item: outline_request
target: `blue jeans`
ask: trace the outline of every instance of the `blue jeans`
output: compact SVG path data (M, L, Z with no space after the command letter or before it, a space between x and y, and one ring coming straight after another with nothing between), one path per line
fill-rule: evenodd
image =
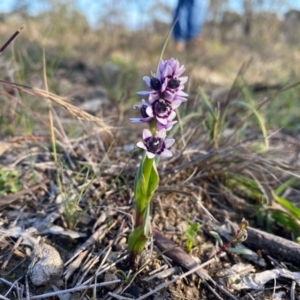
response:
M209 4L209 0L178 0L177 8L176 8L174 16L173 23L176 22L173 32L174 39L178 42L182 42L185 43L190 40L197 37L201 34L203 25L205 21L206 14Z

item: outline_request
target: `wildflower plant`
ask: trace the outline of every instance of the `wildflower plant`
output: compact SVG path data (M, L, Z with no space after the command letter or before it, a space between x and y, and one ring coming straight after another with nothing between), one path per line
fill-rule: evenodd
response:
M158 66L157 73L151 73L151 77L146 76L143 78L149 89L150 90L139 92L138 94L149 97L147 101L143 99L142 104L134 106L140 108L141 117L137 118L130 118L133 123L148 123L149 129L143 129L143 141L138 142L136 146L146 151L145 152L136 174L134 185L134 192L136 204L136 210L135 229L130 233L128 244L130 256L130 268L134 271L137 269L139 256L144 249L151 235L150 214L150 204L155 191L159 183L159 176L156 165L158 157L172 157L172 152L168 149L174 144L175 140L167 137L167 132L172 129L173 125L177 123L175 119L176 115L176 110L183 102L187 101L186 97L189 96L183 90L188 78L181 76L185 70L184 66L180 66L178 60L172 58L165 61L161 59Z

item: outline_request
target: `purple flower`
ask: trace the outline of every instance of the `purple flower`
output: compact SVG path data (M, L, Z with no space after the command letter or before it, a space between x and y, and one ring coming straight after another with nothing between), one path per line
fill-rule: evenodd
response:
M149 123L154 117L152 113L150 117L147 113L147 109L149 106L144 99L142 101L142 105L134 105L135 110L138 106L140 108L140 112L142 116L142 118L130 118L131 122L136 123Z
M164 93L163 91L161 98L162 98L170 102L172 102L178 100L180 101L180 104L187 101L186 97L189 95L187 94L181 90L173 90L167 89ZM150 94L149 98L151 96Z
M158 130L165 129L167 131L171 130L174 124L175 124L179 121L170 121L172 122L168 122L165 124L164 125L158 122L157 124Z
M162 85L162 91L168 90L175 91L183 90L184 88L184 84L187 82L188 76L180 77L183 73L185 70L184 66L179 67L179 63L177 59L172 58L164 62L163 60L160 61L159 70L159 76L157 76L161 79Z
M161 58L159 65L159 76L158 74L159 79L162 79L166 77L179 77L183 74L185 70L184 66L179 67L179 62L177 59L171 58L171 59L164 61Z
M166 61L160 60L159 66L159 70L158 74L152 74L152 77L146 76L143 78L147 85L151 90L149 91L142 91L137 94L144 95L149 95L159 93L161 98L165 99L163 94L167 91L168 101L171 98L176 98L176 96L180 97L182 103L187 100L183 97L189 96L185 93L180 91L184 90L184 85L188 78L187 76L183 77L180 77L185 70L184 66L179 66L178 60L172 58Z
M140 111L143 118L131 118L130 120L135 123L150 122L154 117L160 123L164 126L173 121L176 116L175 109L181 104L181 100L175 100L171 102L159 98L159 93L153 94L149 97L149 104L144 100L141 106L136 105L135 107L140 107Z
M143 122L148 124L151 120L156 119L157 128L160 129L170 130L177 121L173 121L176 116L175 110L179 107L181 103L187 101L186 97L189 96L183 90L188 77L183 77L181 76L185 70L184 66L180 66L178 60L172 58L166 61L160 60L157 74L151 73L151 77L146 76L143 78L150 90L150 91L137 92L139 94L148 96L148 103L143 99L143 103L140 107L141 118L131 118L131 121L135 123L139 123Z
M181 103L180 101L176 101L170 102L158 97L159 95L156 94L156 97L149 97L149 101L150 105L147 107L146 111L147 115L151 117L155 117L159 123L165 125L169 122L174 121L172 120L176 117L176 113L175 110ZM152 96L155 94L151 95Z
M145 150L146 150L146 154L149 159L151 159L155 157L155 155L159 155L163 157L169 157L173 156L171 151L167 149L173 145L175 141L174 139L166 139L166 130L164 129L158 130L155 136L153 136L149 129L144 129L143 132L143 142L139 142L138 141L137 146Z

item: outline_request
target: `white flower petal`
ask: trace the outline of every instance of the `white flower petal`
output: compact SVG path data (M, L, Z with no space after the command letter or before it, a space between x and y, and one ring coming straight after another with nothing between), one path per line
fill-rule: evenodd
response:
M147 150L147 149L143 142L138 142L136 145L136 146L145 150Z
M181 74L183 74L185 70L184 65L183 65L177 70L176 71L176 76L179 77L180 77Z
M153 110L151 106L148 106L146 109L146 114L150 117L154 117Z
M155 157L155 154L151 152L147 151L146 154L149 159L151 159Z
M155 101L159 99L159 94L156 92L154 93L149 94L149 96L148 100L151 105L154 101Z
M163 139L165 139L166 135L166 129L164 128L160 129L162 130L157 131L156 136L157 137Z
M189 95L181 90L177 90L179 91L176 91L176 94L179 96L183 96L187 97Z
M141 118L130 118L130 121L134 123L142 123L143 121L143 119Z
M151 79L150 77L146 76L144 76L143 79L149 88L150 87L151 87L150 83Z
M161 90L161 92L164 92L166 90L168 83L168 82L166 79L162 85Z
M168 148L172 146L175 142L175 139L165 139L164 143L165 141L165 147Z
M137 93L137 94L142 95L148 95L152 92L146 91L140 91L138 92Z
M165 130L167 131L171 130L174 124L175 124L179 121L173 121L171 122L167 122L167 123L166 125L162 125L162 124L158 122L157 125L159 130L163 128L167 129Z
M173 155L171 151L167 149L163 149L165 150L160 154L160 156L165 157L172 157Z
M175 96L174 100L172 101L179 100L182 102L186 102L188 100L186 98L179 96Z
M166 125L168 121L167 119L158 117L156 116L157 121L163 125Z
M171 106L173 110L177 109L180 105L182 102L183 101L178 100L174 100L171 102Z
M182 85L187 82L188 78L188 76L185 76L177 78L181 81L180 82Z
M168 118L167 117L167 121L172 121L176 116L176 112L175 111L171 111L171 112Z
M143 140L148 139L146 138L152 137L151 131L148 129L144 129L143 132Z
M173 71L170 65L167 65L165 73L165 77L170 76L174 75L173 74Z

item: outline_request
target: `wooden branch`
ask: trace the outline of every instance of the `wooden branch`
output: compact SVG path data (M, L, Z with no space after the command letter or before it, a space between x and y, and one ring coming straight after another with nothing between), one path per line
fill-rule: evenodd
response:
M300 246L299 244L281 237L250 227L248 227L247 230L248 234L248 238L244 243L252 249L258 250L258 249L262 250L267 253L271 256L277 259L295 264L300 265Z
M188 270L195 268L198 264L194 259L183 250L180 246L176 244L168 238L163 235L158 229L154 228L152 229L154 236L154 243L163 254L170 258L175 262L184 268ZM211 278L205 269L198 269L198 270L194 272L202 279L211 280Z

